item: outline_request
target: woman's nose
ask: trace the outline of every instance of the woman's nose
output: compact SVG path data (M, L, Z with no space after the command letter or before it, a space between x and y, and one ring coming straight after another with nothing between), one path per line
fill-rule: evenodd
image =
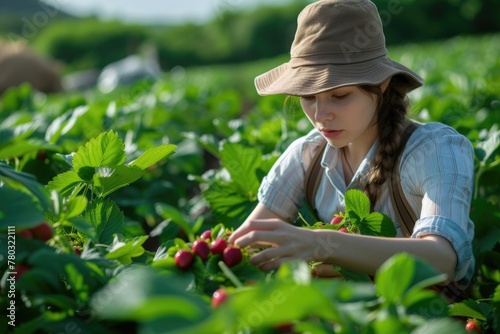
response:
M331 107L326 102L321 100L322 99L317 99L315 105L315 117L316 121L323 122L333 120L335 117L334 113Z

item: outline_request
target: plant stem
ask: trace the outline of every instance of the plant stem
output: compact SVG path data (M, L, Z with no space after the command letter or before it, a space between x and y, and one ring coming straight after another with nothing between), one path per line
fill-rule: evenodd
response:
M242 283L230 269L223 261L219 261L218 264L218 265L223 272L226 276L236 287L240 288L244 286Z

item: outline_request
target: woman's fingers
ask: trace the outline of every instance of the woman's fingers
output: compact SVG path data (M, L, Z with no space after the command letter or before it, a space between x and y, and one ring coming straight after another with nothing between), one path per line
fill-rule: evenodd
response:
M228 240L229 243L236 244L238 239L254 231L270 231L274 230L282 225L286 225L289 224L277 219L260 219L258 220L254 220L248 221L243 224L231 234Z

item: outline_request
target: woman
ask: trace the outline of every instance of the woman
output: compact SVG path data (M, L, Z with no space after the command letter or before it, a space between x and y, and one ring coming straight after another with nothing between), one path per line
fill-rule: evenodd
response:
M410 137L402 153L399 168L402 189L414 212L419 213L411 238L404 238L394 209L391 204L387 182L407 120L408 100L407 93L423 84L423 79L406 67L388 58L379 14L374 4L367 0L322 0L309 5L299 14L297 31L291 49L291 60L257 77L255 83L259 95L284 94L300 97L300 104L315 129L290 145L264 179L259 190L259 203L243 224L231 236L229 241L242 247L265 244L274 246L252 255L251 261L264 270L276 269L286 260L301 259L339 265L352 270L373 275L383 262L396 253L406 252L424 259L448 277L448 281L458 282L463 288L469 284L474 268L474 261L471 244L474 228L469 216L474 171L472 146L467 139L448 126L438 123L421 124ZM328 223L336 212L343 211L345 191L352 188L363 189L370 199L374 210L385 213L393 218L398 235L395 239L343 233L330 230L314 230L299 228L288 223L297 217L298 209L305 201L304 177L315 151L325 139L328 143L321 160L321 179L318 191L314 199L320 220ZM338 276L330 264L318 267L320 276Z

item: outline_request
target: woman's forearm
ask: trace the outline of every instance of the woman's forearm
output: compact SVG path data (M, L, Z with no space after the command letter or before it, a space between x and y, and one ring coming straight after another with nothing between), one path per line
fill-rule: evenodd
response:
M351 270L365 273L369 275L374 275L379 267L389 258L397 253L406 252L422 259L428 262L440 272L447 274L449 280L452 278L456 264L456 255L450 243L445 239L438 236L428 236L419 239L411 238L385 238L343 233L321 230L314 231L318 236L316 249L314 251L314 255L317 260L327 263L336 264Z

